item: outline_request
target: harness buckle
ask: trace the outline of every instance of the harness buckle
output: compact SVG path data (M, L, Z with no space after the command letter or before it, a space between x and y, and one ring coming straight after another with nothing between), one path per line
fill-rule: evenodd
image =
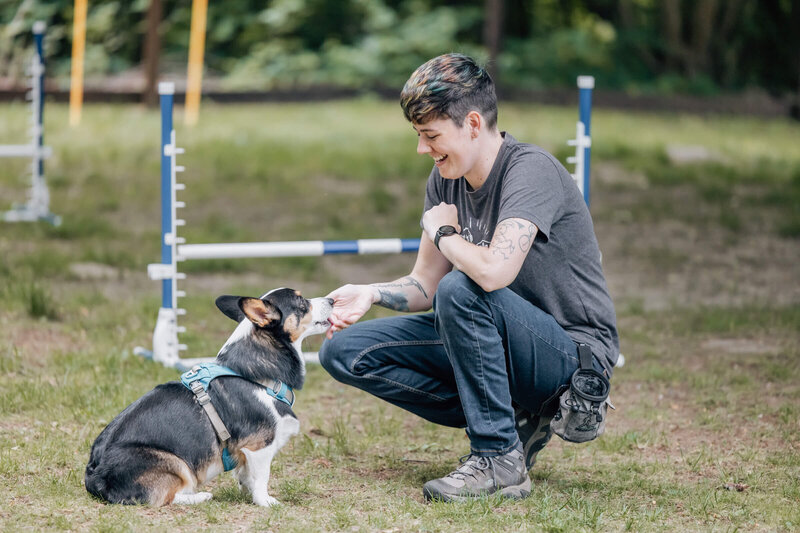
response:
M184 374L186 378L192 378L196 376L199 372L201 370L201 366L199 365L194 365L191 369Z
M195 381L191 383L191 389L195 396L199 404L202 406L210 402L210 397L204 389L202 385L199 381Z

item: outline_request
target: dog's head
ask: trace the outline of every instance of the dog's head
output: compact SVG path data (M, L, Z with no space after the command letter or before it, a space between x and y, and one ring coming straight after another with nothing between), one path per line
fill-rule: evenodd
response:
M216 305L226 316L238 322L248 319L255 328L269 332L274 336L287 337L294 343L309 335L323 333L330 327L329 318L332 310L333 300L326 298L305 299L298 291L286 287L268 292L260 298L224 295L217 298Z
M330 327L329 319L333 306L333 300L328 298L305 299L298 291L288 288L274 289L259 298L224 295L216 299L216 306L228 317L240 323L218 354L218 358L224 358L231 362L235 361L251 369L254 374L272 373L266 377L287 381L280 377L287 363L284 356L293 355L291 364L300 363L300 373L304 374L304 367L302 363L301 340L310 335L325 333ZM263 372L256 368L262 366Z

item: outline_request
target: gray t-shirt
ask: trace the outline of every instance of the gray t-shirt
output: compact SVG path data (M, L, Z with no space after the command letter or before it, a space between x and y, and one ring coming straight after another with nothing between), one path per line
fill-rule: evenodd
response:
M573 179L564 167L549 153L537 146L519 142L507 133L503 133L504 140L488 178L478 190L473 190L465 178L443 179L435 166L428 179L425 202L425 211L442 202L456 205L463 239L480 246L489 246L497 223L510 218L519 218L532 222L539 229L535 240L516 279L509 285L510 289L555 318L573 340L590 345L594 354L609 373L620 354L615 312L601 267L601 256L588 209Z

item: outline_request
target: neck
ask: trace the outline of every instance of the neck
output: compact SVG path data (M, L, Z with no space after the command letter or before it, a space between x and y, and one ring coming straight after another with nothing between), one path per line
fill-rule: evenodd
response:
M251 339L243 339L217 355L216 362L231 369L247 379L265 385L272 379L282 382L295 389L302 389L305 375L304 363L301 354L288 353L287 347L267 347L257 344Z
M463 176L475 191L484 184L491 171L503 142L503 138L498 128L496 130L480 134L475 140L477 149L479 154L476 162L472 169Z

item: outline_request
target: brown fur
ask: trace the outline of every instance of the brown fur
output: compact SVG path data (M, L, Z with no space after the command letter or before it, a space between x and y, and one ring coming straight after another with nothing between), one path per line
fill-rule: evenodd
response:
M161 506L172 503L176 494L182 490L197 486L197 480L189 467L185 462L175 455L158 450L152 450L152 454L160 459L156 467L143 473L136 481L148 489L150 496L150 505Z

